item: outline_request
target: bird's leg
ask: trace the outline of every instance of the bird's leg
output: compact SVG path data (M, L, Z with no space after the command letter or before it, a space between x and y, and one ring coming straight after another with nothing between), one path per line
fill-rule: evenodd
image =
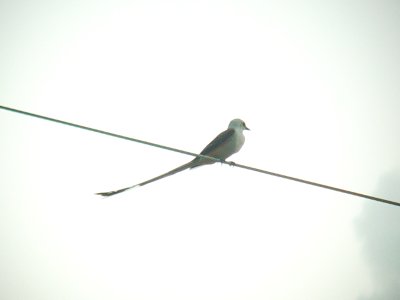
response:
M230 161L226 163L230 164L228 165L232 167L236 166L236 163L232 161Z
M227 164L232 167L237 165L236 164L236 163L232 161L227 161L223 159L220 160L221 164L225 164L223 163Z

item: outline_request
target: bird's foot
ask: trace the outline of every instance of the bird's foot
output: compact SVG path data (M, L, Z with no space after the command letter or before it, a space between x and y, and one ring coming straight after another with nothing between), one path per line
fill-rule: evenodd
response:
M230 161L226 163L230 164L228 165L232 167L236 166L236 163L232 161Z
M222 159L220 160L221 164L225 164L224 163L229 165L230 166L236 166L236 163L232 161L227 161Z

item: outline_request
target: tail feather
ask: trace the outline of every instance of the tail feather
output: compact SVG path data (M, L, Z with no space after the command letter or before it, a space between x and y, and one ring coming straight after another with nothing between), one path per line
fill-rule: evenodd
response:
M96 193L96 195L100 195L106 197L108 197L116 194L121 193L138 186L142 186L147 184L161 179L175 174L179 172L183 171L189 168L196 167L197 163L196 159L193 160L168 172L148 180L125 188L113 191Z
M107 197L110 196L126 191L134 187L135 186L130 186L132 187L129 187L121 189L115 191L103 192L96 193L96 195L99 195Z

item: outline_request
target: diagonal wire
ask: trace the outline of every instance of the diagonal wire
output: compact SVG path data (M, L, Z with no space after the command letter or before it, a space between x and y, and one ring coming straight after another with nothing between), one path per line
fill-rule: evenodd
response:
M3 106L0 105L0 109L2 109L22 114L29 116L46 120L58 123L65 125L74 127L106 135L135 142L140 143L151 146L188 155L193 156L201 157L213 160L218 162L222 161L216 158L190 152L171 147L166 146L146 141L117 134L97 129L65 121L36 114Z
M216 158L194 153L158 144L117 134L93 128L72 123L36 114L0 105L0 109L1 109L45 120L90 131L110 136L135 142L171 151L177 152L183 154L205 158L219 162L236 166L237 167L281 178L326 189L359 197L396 206L400 206L400 202L393 201L369 195L327 185L311 181L289 176L256 168L244 165L221 160Z

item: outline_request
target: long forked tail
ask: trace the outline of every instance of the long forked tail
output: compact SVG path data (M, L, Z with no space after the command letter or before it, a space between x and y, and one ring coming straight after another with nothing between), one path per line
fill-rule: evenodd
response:
M193 168L193 167L197 166L195 160L193 160L189 162L172 170L168 172L148 180L125 188L113 191L96 193L96 195L99 195L107 197L120 193L124 192L128 190L138 186L142 186L147 184L161 179L175 174L179 172L183 171L189 168Z

